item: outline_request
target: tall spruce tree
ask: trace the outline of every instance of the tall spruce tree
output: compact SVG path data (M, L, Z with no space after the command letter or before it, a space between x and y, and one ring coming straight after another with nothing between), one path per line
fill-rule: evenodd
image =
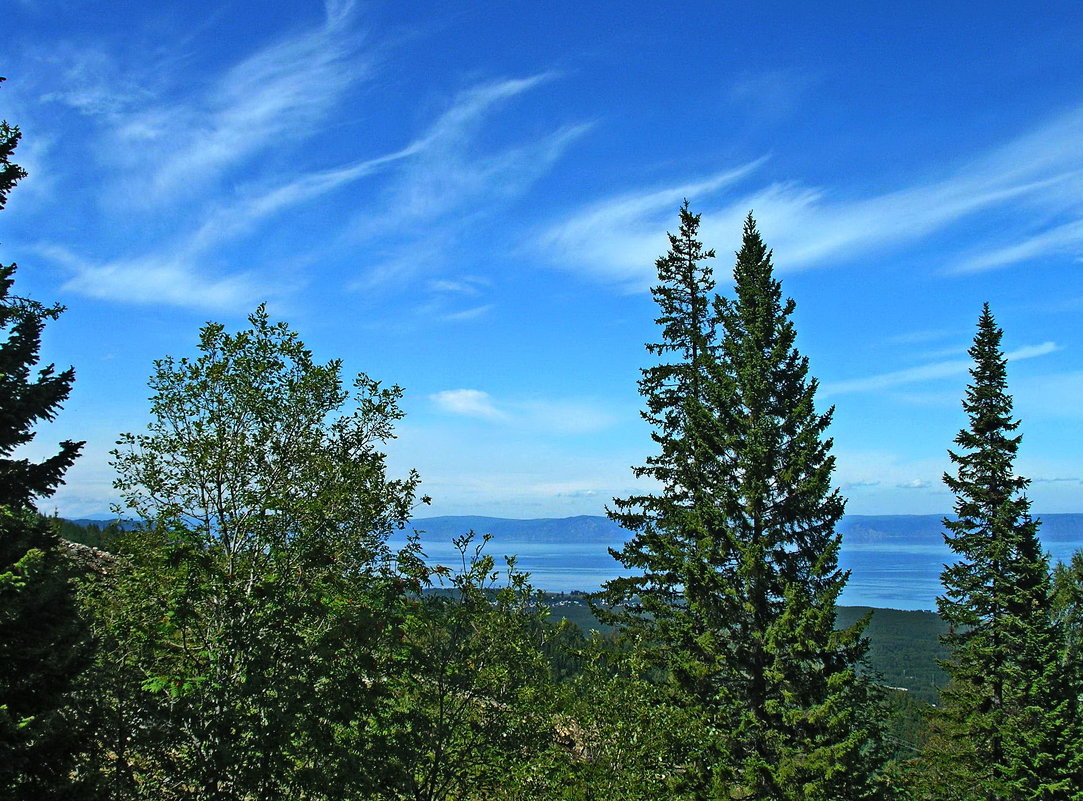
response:
M932 722L932 733L924 755L926 796L956 799L1073 799L1083 798L1083 778L1076 749L1075 711L1060 660L1063 649L1063 635L1053 618L1049 564L1038 540L1038 523L1030 515L1030 502L1024 492L1030 481L1014 472L1014 462L1021 439L1007 387L1006 359L1001 349L1002 331L985 303L969 353L974 362L963 406L970 423L954 438L959 451L948 450L956 472L944 475L944 482L956 496L955 519L944 519L946 542L959 559L942 572L943 594L938 600L939 614L950 626L944 639L952 651L944 666L951 679Z
M637 574L609 582L604 593L612 617L653 647L678 696L698 707L707 726L693 735L700 745L695 763L683 767L695 798L843 799L876 797L882 790L877 774L884 758L879 743L879 712L869 685L856 671L866 649L862 622L845 631L834 631L835 604L848 576L838 569L839 536L835 530L845 502L830 485L834 462L825 433L832 415L815 412L816 380L808 376L808 361L795 349L794 301L782 299L780 283L774 278L771 258L749 214L734 272L736 299L711 298L714 283L697 235L699 220L685 204L669 254L657 261L660 283L652 292L661 309L662 342L647 347L665 361L644 370L640 386L660 452L635 473L658 481L661 491L617 500L610 516L635 535L615 557Z
M34 499L51 495L79 451L82 443L63 442L56 454L40 462L16 457L16 449L33 439L35 423L51 419L70 391L73 375L70 370L57 374L51 365L34 374L44 323L61 312L59 307L49 307L11 294L15 265L0 265L0 460L0 787L7 788L6 798L50 798L89 797L90 790L71 771L81 744L71 695L75 679L88 663L84 626L79 617L55 529L34 510ZM26 173L10 159L21 136L18 128L0 121L0 210L4 207L8 193Z

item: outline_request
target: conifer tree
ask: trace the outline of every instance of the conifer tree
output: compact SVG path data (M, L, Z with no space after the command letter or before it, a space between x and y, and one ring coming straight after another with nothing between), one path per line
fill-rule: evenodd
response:
M1083 797L1083 777L1073 743L1076 721L1060 659L1063 649L1063 634L1053 620L1049 567L1025 491L1030 481L1014 472L1014 462L1021 439L1007 387L1006 359L1001 349L1002 331L985 303L970 354L974 362L963 406L970 423L954 438L959 451L948 450L956 472L944 475L944 482L956 496L955 519L944 519L946 542L959 559L942 572L943 594L938 600L939 615L950 625L944 640L952 651L944 666L951 679L932 722L932 735L925 753L926 793L934 797L966 799L1067 799Z
M7 788L8 798L88 797L89 790L69 775L80 745L71 696L74 681L88 663L84 626L79 617L55 530L35 512L34 499L51 495L82 445L65 441L55 455L40 462L17 458L16 449L32 440L36 422L51 419L70 391L73 375L70 370L57 374L51 365L31 375L38 357L42 327L62 310L11 295L15 265L0 265L0 452L0 786ZM0 210L5 205L8 192L26 173L10 159L20 138L19 129L0 121Z
M715 284L710 269L702 262L715 256L697 240L699 216L691 214L687 201L680 211L679 234L669 234L671 251L656 262L660 283L651 290L661 314L656 320L662 331L662 342L647 345L648 352L664 361L643 370L639 386L647 407L642 416L654 429L651 435L661 453L648 458L645 466L632 468L636 477L651 477L667 487L667 493L638 495L615 501L610 517L635 535L620 553L610 551L622 564L639 572L607 583L606 600L618 604L616 617L630 633L646 634L649 642L661 643L660 631L671 642L680 641L685 654L696 651L697 638L706 632L707 611L690 606L687 599L698 597L698 587L690 573L696 547L708 524L700 516L709 515L717 422L711 410L710 386L713 379L717 344L711 299ZM672 666L679 682L690 690L704 670L690 663ZM702 580L710 582L716 573L706 569Z
M880 792L877 774L884 757L878 743L878 712L868 684L856 671L865 651L864 621L845 631L834 631L835 604L848 576L838 568L839 535L834 531L845 502L830 485L834 462L825 433L832 415L815 411L816 380L808 376L808 360L796 351L792 300L783 300L770 256L749 214L734 272L736 299L708 298L714 284L697 236L699 218L684 207L670 253L658 261L660 284L653 293L661 308L662 342L648 349L673 361L644 369L640 387L661 453L635 472L658 481L662 491L615 501L612 517L635 535L616 556L624 566L641 573L608 583L604 599L615 606L611 616L658 648L659 661L686 702L698 706L709 725L693 735L702 745L697 763L684 767L697 798L845 799L874 797Z

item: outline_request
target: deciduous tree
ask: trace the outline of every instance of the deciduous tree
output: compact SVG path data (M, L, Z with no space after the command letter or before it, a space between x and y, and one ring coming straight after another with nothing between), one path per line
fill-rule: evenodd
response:
M131 729L145 738L113 768L114 777L131 777L128 791L156 798L243 799L369 797L375 788L394 782L380 719L393 660L410 576L423 576L415 552L392 553L386 544L391 531L404 525L414 504L418 477L389 478L381 447L393 434L401 391L358 374L352 393L343 387L340 362L317 363L295 333L260 308L249 317L250 328L232 335L214 322L201 329L198 357L159 360L150 381L152 419L146 434L124 434L115 453L118 489L142 528L122 548L132 565L114 589L102 595L101 619L107 624L120 690L136 696L121 699Z
M496 571L494 558L483 551L488 537L476 540L471 532L453 541L460 557L458 566L437 569L438 585L415 600L403 624L404 641L408 647L406 659L399 665L393 687L398 712L392 723L400 735L395 758L404 764L403 785L389 788L378 797L414 801L447 801L465 798L548 798L537 794L538 776L538 756L554 747L551 712L555 699L543 650L548 610L509 556L504 570Z

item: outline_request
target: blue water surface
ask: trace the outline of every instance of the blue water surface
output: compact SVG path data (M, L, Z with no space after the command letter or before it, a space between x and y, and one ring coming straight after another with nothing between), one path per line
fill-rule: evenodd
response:
M607 580L624 574L607 549L620 547L628 535L602 518L569 518L565 527L560 520L537 521L541 525L532 528L529 521L482 520L485 526L476 525L480 519L462 518L462 527L457 528L455 517L416 521L417 528L426 528L421 541L429 563L461 568L461 557L452 544L452 537L471 529L492 531L493 537L484 550L495 558L499 569L505 555L516 555L518 569L531 573L531 583L537 588L555 592L595 591ZM840 600L843 605L935 610L942 568L956 559L943 540L941 516L849 516L838 526L843 538L839 567L851 573ZM1083 515L1049 515L1042 518L1041 539L1054 561L1069 559L1074 551L1083 547ZM401 545L406 536L397 534L391 543ZM585 528L577 522L587 520L591 525Z

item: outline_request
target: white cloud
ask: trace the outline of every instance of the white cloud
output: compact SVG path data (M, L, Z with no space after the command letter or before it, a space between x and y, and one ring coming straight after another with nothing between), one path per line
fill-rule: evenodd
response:
M252 54L223 73L208 91L180 100L163 100L119 117L111 135L111 155L125 166L131 202L144 207L194 195L224 173L243 164L262 151L281 147L284 140L296 143L310 134L349 87L369 71L366 62L357 54L361 39L352 26L351 3L328 4L325 24L285 38Z
M661 231L673 227L677 205L686 196L702 216L701 234L705 243L722 251L738 238L742 216L752 209L776 254L778 267L784 271L834 263L922 238L970 215L1003 207L1010 201L1018 218L1033 228L1021 242L994 247L989 253L971 253L958 269L986 269L1051 252L1079 252L1083 245L1083 182L1083 109L1063 116L1014 141L957 169L951 177L864 198L838 198L827 190L779 181L735 193L738 181L748 182L758 161L702 181L693 181L669 189L624 193L574 210L539 237L538 244L559 265L574 256L574 264L607 281L642 289L654 281L653 263L667 247ZM1045 222L1057 213L1073 220L1050 229Z
M954 270L961 273L981 272L1035 259L1048 254L1080 252L1083 241L1083 218L1027 237L1023 241L993 249L961 260Z
M856 481L848 481L841 484L841 489L845 491L857 489L864 489L878 487L882 484L877 480L858 480Z
M99 49L83 47L75 48L63 43L57 43L45 57L49 62L62 64L62 87L41 95L41 101L61 103L87 116L114 119L137 104L153 102L154 93L131 75L124 73L110 55Z
M430 271L444 262L446 255L427 244L435 236L454 241L456 232L477 223L478 217L491 212L503 203L524 193L535 181L548 172L569 147L592 127L588 123L565 125L538 139L490 149L481 148L479 134L489 117L504 104L555 78L551 72L533 76L489 82L460 92L442 115L411 146L415 156L404 162L393 177L380 202L382 213L367 212L357 217L352 235L367 242L392 242L391 252L353 284L355 288L376 289L401 281L424 269ZM431 254L431 259L416 258L418 250Z
M707 196L746 177L765 161L761 159L731 170L720 172L703 180L641 194L626 194L581 208L560 223L552 226L539 237L537 245L553 254L554 259L586 268L605 279L637 289L646 288L655 277L652 270L655 258L664 252L666 246L665 229L672 226L674 211L685 198L696 199Z
M858 392L873 392L905 385L965 374L974 363L968 359L942 361L897 371L856 379L826 383L821 386L821 396L825 397ZM1052 342L1046 342L1042 344L1022 347L1006 354L1008 361L1018 361L1037 357L1057 351L1059 346Z
M147 299L179 305L221 309L231 302L248 303L252 281L244 275L229 276L209 283L203 278L205 260L225 243L241 238L271 218L376 173L402 165L393 185L398 202L389 204L394 211L366 216L372 226L382 231L416 217L439 214L498 187L505 193L518 191L544 171L582 129L564 128L538 142L475 159L467 151L487 112L501 101L515 96L551 78L544 75L489 83L462 93L428 131L397 151L282 181L270 186L241 186L225 201L208 201L198 215L194 229L157 244L143 254L96 264L87 259L65 258L63 264L77 273L65 288L98 297L141 302ZM450 238L426 227L425 239L400 246L352 286L356 289L374 289L434 264ZM489 311L490 304L476 303L467 309L438 309L434 316L449 321L472 319ZM433 289L442 293L477 294L484 283L467 278L434 284ZM272 48L244 65L232 73L260 74ZM170 291L161 291L170 280L178 284ZM334 20L345 11L335 11Z
M111 56L96 50L64 48L50 59L66 62L64 87L43 97L71 106L101 124L102 137L92 145L95 153L110 163L116 180L99 194L106 209L120 210L131 231L152 232L128 252L91 257L61 243L42 246L41 252L75 274L63 288L93 297L138 303L158 303L212 310L231 310L285 290L247 272L225 272L212 258L223 244L246 235L268 218L357 180L414 153L409 149L271 183L259 178L237 185L238 172L260 153L294 148L316 129L348 89L367 73L367 61L358 53L362 38L354 26L354 3L327 0L323 23L296 31L260 49L210 79L178 92L161 76L175 74L158 62L121 67ZM149 223L136 225L132 215L149 218ZM234 185L220 186L223 177L234 177Z
M181 259L151 257L97 264L91 263L57 246L43 246L38 250L42 255L76 272L61 288L91 297L140 304L166 304L199 310L230 311L249 306L268 297L269 290L251 274L239 273L223 278L209 278L196 272L190 264Z
M479 294L482 286L488 285L489 281L476 277L466 276L455 280L447 279L438 279L429 282L428 287L432 292L455 294L469 296L475 296Z
M1026 346L1016 349L1005 354L1005 358L1010 362L1023 360L1045 355L1060 350L1059 346L1052 342L1046 342L1038 345Z
M925 489L932 486L932 482L922 479L913 479L902 483L896 484L896 487L902 489Z
M192 236L185 249L198 252L207 251L229 240L248 233L262 221L289 208L315 199L325 194L369 175L397 161L407 158L416 152L416 146L412 145L394 153L303 176L269 189L214 208Z
M472 389L457 389L442 391L429 396L438 409L450 414L493 421L504 421L508 419L508 415L495 406L490 395L483 391Z
M484 391L473 389L445 390L429 396L438 410L451 414L490 421L524 430L537 431L561 435L582 435L602 430L616 423L618 417L590 402L575 400L534 399L507 401L498 401Z
M484 304L457 311L451 312L443 314L440 319L447 321L462 321L475 319L484 315L494 308L494 304Z
M401 172L385 204L388 211L374 220L365 218L363 230L369 233L407 225L419 219L435 220L473 198L515 195L547 171L568 146L589 129L589 125L565 126L539 140L491 152L478 152L477 137L486 118L503 103L520 96L554 77L550 72L524 78L502 80L476 86L459 93L450 106L415 144L417 155Z

